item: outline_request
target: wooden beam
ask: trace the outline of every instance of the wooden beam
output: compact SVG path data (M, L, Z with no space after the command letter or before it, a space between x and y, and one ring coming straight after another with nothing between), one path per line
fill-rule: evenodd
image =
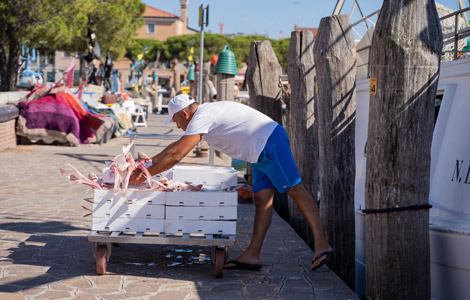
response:
M338 250L336 254L329 264L330 268L341 277L350 288L354 288L355 244L354 188L355 176L355 132L356 98L355 84L356 76L356 56L354 38L348 14L322 18L314 47L315 66L318 89L317 95L320 180L320 213L329 243Z
M338 0L336 5L335 7L332 15L339 15L341 11L344 4L344 0Z
M371 299L430 299L430 270L429 215L428 207L430 171L430 154L434 120L434 105L439 72L442 43L442 35L440 22L434 0L384 0L373 37L371 52L371 82L376 81L375 89L370 98L367 152L365 205L366 205L366 269L367 296Z
M315 102L314 98L315 88L315 74L313 50L313 33L309 31L292 31L287 56L287 71L290 88L290 94L289 103L286 103L287 107L288 122L287 126L292 152L305 187L308 190L315 200L317 200L318 188L318 136L315 112ZM313 234L302 212L295 201L290 201L289 218L289 223L305 241L306 240L310 247L314 248Z
M281 99L282 93L281 88L279 85L279 78L282 73L282 69L278 61L274 51L268 39L263 41L255 41L250 44L250 53L248 67L246 75L249 89L250 102L250 106L258 110L267 115L277 122L282 125L282 104Z

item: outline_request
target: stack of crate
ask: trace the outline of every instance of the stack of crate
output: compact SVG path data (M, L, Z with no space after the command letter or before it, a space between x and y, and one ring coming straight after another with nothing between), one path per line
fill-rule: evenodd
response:
M94 198L92 218L92 230L101 231L147 232L164 232L165 203L166 193L161 191L131 191L130 189L124 197L120 193L114 194L114 190L94 190Z
M236 231L237 207L237 192L223 191L223 189L237 184L237 173L233 168L225 167L191 166L179 166L172 169L172 176L175 181L182 182L191 182L194 184L203 184L206 192L168 192L166 198L166 206L165 229L165 233L195 233L235 235Z
M212 234L235 235L236 231L237 207L237 191L224 191L224 189L237 184L237 173L233 168L227 167L192 166L176 166L164 175L168 178L180 182L190 182L194 185L203 184L205 191L191 192L166 192L150 190L144 191L129 190L125 196L114 194L113 190L95 190L94 197L92 230L103 231L146 232L174 234L178 233L189 234Z

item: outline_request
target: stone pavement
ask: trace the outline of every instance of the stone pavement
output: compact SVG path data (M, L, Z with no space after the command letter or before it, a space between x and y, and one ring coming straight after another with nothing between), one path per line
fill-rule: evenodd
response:
M246 271L224 270L224 278L216 279L213 274L214 267L210 260L211 248L202 246L147 245L123 244L114 247L107 267L108 275L96 275L96 264L91 251L91 245L86 238L91 228L91 218L83 208L92 206L82 199L92 197L92 190L84 185L73 184L58 171L66 160L85 174L93 172L99 175L104 164L122 151L122 147L128 143L128 138L121 137L113 139L102 145L86 145L78 147L38 145L22 145L0 152L0 299L233 299L357 299L356 295L332 272L325 266L315 272L309 270L312 254L311 250L286 222L275 213L262 252L262 271ZM238 256L249 243L254 215L254 205L245 203L239 205L236 240L237 244L230 248L230 257ZM137 132L175 135L182 133L172 125L162 125L166 116L150 115L148 128L139 127ZM136 149L152 156L173 140L137 139ZM197 158L191 153L185 158L184 163L208 165L208 158ZM215 164L225 164L219 158Z

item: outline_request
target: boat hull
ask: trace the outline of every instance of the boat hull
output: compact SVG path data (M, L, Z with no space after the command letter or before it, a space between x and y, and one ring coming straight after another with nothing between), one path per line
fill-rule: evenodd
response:
M431 292L432 299L470 299L470 256L468 252L470 248L470 98L470 59L464 59L441 64L441 69L436 104L440 104L434 130L431 152L431 162L430 191L429 202L433 207L430 211ZM365 147L367 140L368 117L369 111L369 79L357 81L356 90L357 95L356 144L355 214L356 228L356 292L360 295L366 295L366 250L365 216L361 210L365 208L365 198L366 158Z

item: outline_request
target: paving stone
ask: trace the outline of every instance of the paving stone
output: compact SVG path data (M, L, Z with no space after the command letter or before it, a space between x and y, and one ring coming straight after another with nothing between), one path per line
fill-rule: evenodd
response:
M64 290L65 291L69 291L71 292L77 289L75 288L70 286L64 285L60 280L59 282L55 282L48 285L50 290L60 291Z
M114 300L129 299L129 297L119 292L119 293L101 294L99 297L99 299L108 300ZM172 298L166 298L169 300ZM177 299L179 298L174 298Z
M80 290L86 293L99 296L105 295L116 294L114 293L124 294L120 287L112 287L108 288L96 288L86 289L82 289Z
M233 282L231 283L226 283L217 285L210 289L211 292L218 292L223 293L229 291L240 291L243 287L243 285L241 283L237 282Z
M123 290L126 294L135 293L133 292L150 293L156 293L158 289L158 286L154 284L138 284L133 283L125 285Z
M79 277L74 277L68 278L61 280L61 282L64 286L65 285L80 289L84 289L91 288L92 286L92 284L89 279L81 276L77 276Z
M42 286L44 287L41 287L25 289L21 291L22 293L23 294L27 296L34 296L39 295L47 291L47 286Z
M54 299L69 298L73 295L71 292L63 291L47 291L44 293L34 297L36 299Z
M270 298L275 296L275 295L279 293L280 289L280 287L273 284L265 283L263 284L245 284L243 289L243 293L244 297L251 299L262 297L266 297Z
M11 293L16 292L20 290L20 287L16 286L17 285L6 284L2 284L0 287L0 293Z
M96 296L79 292L73 296L73 300L100 300L100 298L96 297ZM114 299L118 300L119 299L124 299L122 298L116 297L112 299Z
M280 298L285 300L289 300L310 299L320 299L324 299L320 297L315 297L315 296L314 292L310 289L292 289L288 288L290 289L283 289L279 295Z
M163 291L156 294L148 297L149 300L160 300L179 299L185 299L190 296L191 296L191 291L185 290L177 290L173 291Z
M227 290L223 291L202 291L198 294L200 298L200 299L207 300L236 300L243 299L243 297L241 293L241 291L232 291Z
M102 288L119 287L120 287L122 283L122 279L121 276L110 276L112 275L101 276L95 275L97 276L87 276L87 277L92 283L94 287Z
M0 292L0 299L11 300L23 300L25 299L23 295L20 293L4 293Z

